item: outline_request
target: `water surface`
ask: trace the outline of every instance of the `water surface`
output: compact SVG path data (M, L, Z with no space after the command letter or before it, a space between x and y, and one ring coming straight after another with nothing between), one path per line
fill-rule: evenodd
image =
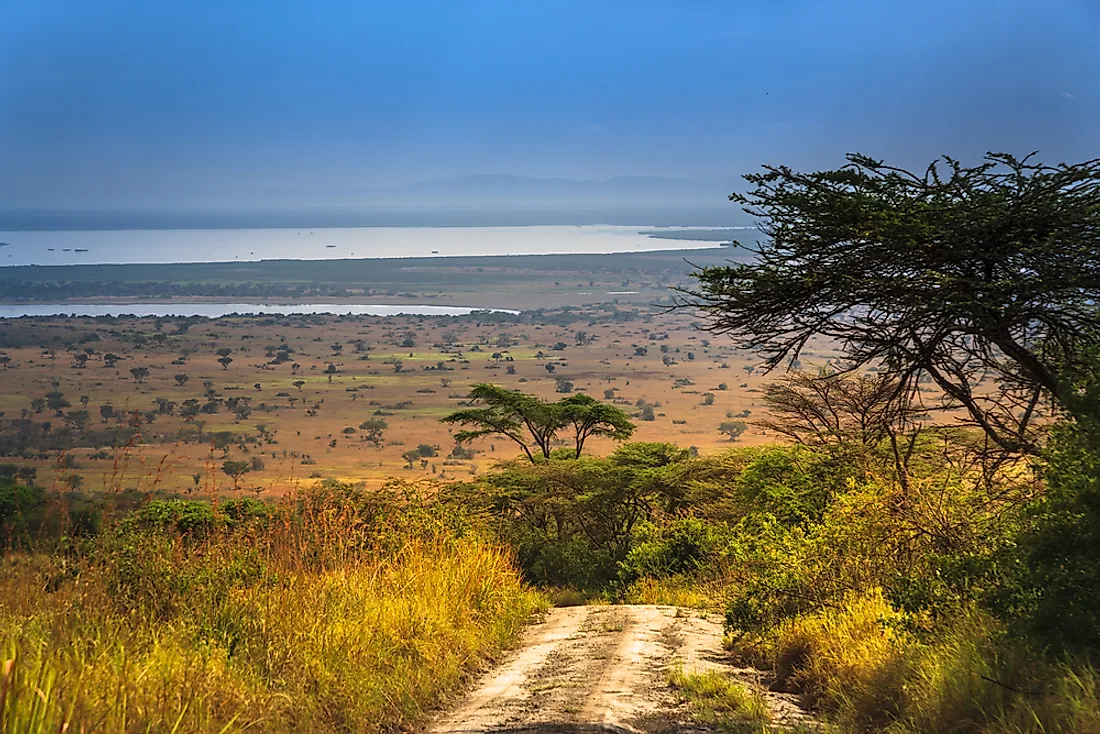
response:
M164 263L254 261L270 259L325 259L546 254L612 253L713 247L712 241L657 239L642 233L652 227L597 225L573 226L453 227L378 227L136 230L42 231L0 231L0 266L126 263ZM663 237L678 228L664 228Z
M216 318L232 314L279 315L318 314L390 316L398 314L440 316L466 315L478 311L489 311L503 313L519 313L502 309L479 309L464 307L421 305L343 304L283 304L279 305L235 303L132 303L110 304L68 304L20 304L0 305L0 318L17 318L27 316L113 316L133 315L143 317L199 317Z

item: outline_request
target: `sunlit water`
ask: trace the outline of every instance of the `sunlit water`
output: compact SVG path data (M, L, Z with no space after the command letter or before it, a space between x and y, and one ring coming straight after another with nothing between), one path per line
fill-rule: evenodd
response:
M279 305L235 303L172 303L70 304L32 304L0 305L0 318L16 318L26 316L110 316L132 315L144 317L201 317L216 318L232 314L284 315L299 314L318 314L390 316L399 314L441 316L465 315L477 311L489 311L511 313L519 312L500 309L477 309L461 307L422 305L326 304L301 304Z
M715 247L713 242L655 239L639 233L650 227L598 225L572 226L547 226L479 227L367 227L292 229L281 228L84 231L0 231L0 266L117 263L152 263L250 261L269 259L301 259L386 258L530 254L614 253Z

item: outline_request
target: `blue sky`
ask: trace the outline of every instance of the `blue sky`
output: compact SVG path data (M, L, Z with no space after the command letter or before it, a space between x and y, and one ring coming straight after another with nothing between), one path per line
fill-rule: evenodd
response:
M262 206L271 191L291 192L304 206L324 205L327 190L385 186L477 173L603 178L620 175L737 176L766 162L812 168L839 165L845 152L856 150L907 165L921 165L942 152L970 160L987 150L1040 151L1049 162L1100 157L1100 3L1095 0L776 0L708 2L701 0L433 2L109 1L0 0L0 207L204 205L215 200Z

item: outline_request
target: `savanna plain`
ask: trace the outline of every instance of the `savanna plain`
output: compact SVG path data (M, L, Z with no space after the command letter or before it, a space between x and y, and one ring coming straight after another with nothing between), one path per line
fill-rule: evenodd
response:
M385 265L146 266L126 276L88 266L63 280L49 270L5 274L20 300L245 299L464 305L511 310L455 316L48 317L0 321L0 731L143 732L690 732L834 731L1100 732L1100 679L1086 649L1050 653L1073 635L1037 619L1021 549L1043 530L1035 504L1049 485L1068 486L1097 467L1086 428L1055 427L1050 445L1071 469L1050 475L1029 459L999 455L957 409L895 411L889 381L873 368L836 373L842 344L816 337L783 369L767 372L755 353L738 349L692 308L674 308L673 287L692 288L694 267L721 267L730 250L692 253L536 258L465 258ZM930 406L943 394L928 381L919 388Z

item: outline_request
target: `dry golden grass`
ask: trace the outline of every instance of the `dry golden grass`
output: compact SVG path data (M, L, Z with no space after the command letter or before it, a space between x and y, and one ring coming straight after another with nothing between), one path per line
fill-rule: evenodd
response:
M510 642L529 616L547 603L521 583L508 552L481 538L478 532L416 505L389 505L384 514L368 500L321 494L265 522L219 525L202 535L125 524L76 556L23 555L6 558L0 571L0 663L0 732L51 731L172 732L287 731L392 731L415 722Z
M829 721L845 732L887 732L891 734L924 734L928 732L957 732L971 734L1065 734L1100 731L1100 677L1093 666L1048 663L1031 651L997 637L997 623L982 612L961 610L958 619L947 622L933 638L921 640L895 629L898 614L876 593L848 598L841 607L795 619L780 626L773 635L737 652L774 671L779 687L801 693L806 702L825 713Z
M699 609L713 609L719 606L716 601L718 597L715 589L708 588L704 583L681 578L661 579L643 577L630 584L623 592L623 602L631 604L652 604L669 605Z

